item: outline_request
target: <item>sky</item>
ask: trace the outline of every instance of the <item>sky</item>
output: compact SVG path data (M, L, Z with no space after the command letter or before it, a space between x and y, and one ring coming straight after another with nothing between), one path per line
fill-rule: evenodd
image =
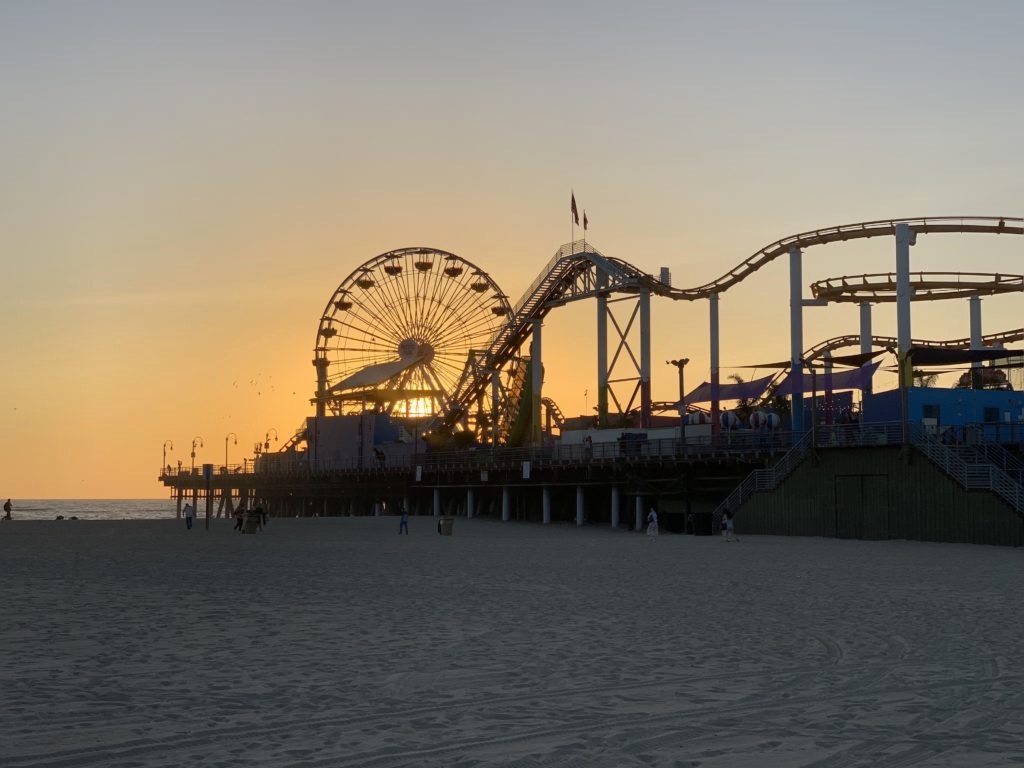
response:
M511 298L520 296L570 234L569 191L590 218L589 240L601 251L655 273L668 266L675 286L689 288L720 276L765 245L800 231L869 220L940 215L1024 215L1021 145L1024 5L1017 2L522 2L10 2L0 3L0 275L4 321L0 327L0 496L19 498L152 498L166 495L157 478L168 440L167 463L206 463L239 462L270 434L273 449L303 424L316 385L312 356L320 316L335 289L362 263L388 250L419 245L448 250L485 269ZM762 375L739 366L788 357L788 264L779 259L720 298L722 374ZM551 312L545 324L545 390L567 415L594 408L597 375L594 304L581 302ZM677 372L662 361L686 355L688 389L709 375L707 302L653 301L653 398L677 399ZM1024 237L929 235L912 250L912 270L1023 272ZM887 238L807 250L803 281L894 269L894 242ZM913 336L938 339L969 335L967 301L915 303ZM805 344L859 330L856 305L834 305L805 311ZM983 331L1021 327L1022 295L985 299ZM885 304L874 311L874 332L895 335L895 308Z

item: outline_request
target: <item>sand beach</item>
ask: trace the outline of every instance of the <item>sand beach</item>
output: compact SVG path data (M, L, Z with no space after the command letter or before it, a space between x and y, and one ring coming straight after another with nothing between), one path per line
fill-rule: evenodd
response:
M7 768L310 766L323 768L423 766L702 766L998 766L1024 764L1024 620L1024 553L1011 548L746 536L740 544L683 536L648 537L598 528L456 520L454 537L439 537L432 518L412 518L409 537L398 537L398 518L272 520L261 535L240 536L223 520L188 532L180 521L17 521L0 525L3 592L0 632L0 686L4 716L0 763Z

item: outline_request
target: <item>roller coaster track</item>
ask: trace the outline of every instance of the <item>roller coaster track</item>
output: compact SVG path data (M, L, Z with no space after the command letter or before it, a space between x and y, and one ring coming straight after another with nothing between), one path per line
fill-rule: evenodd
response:
M451 406L439 422L449 429L485 391L487 378L476 374L478 370L500 368L512 358L532 333L533 322L543 318L552 308L568 302L600 295L647 290L654 294L677 300L693 301L721 293L744 280L793 248L805 248L831 243L885 236L894 236L898 225L905 224L916 234L949 233L978 233L1024 235L1024 218L966 216L962 217L919 217L872 221L804 232L778 240L762 248L714 281L692 288L673 288L626 261L606 256L580 242L563 245L515 305L506 324L497 332L486 350L477 353L476 365L468 364L450 400Z
M860 335L845 335L829 339L811 347L804 354L804 360L810 362L823 357L824 353L837 349L861 345ZM969 350L972 342L969 337L946 340L935 340L913 339L911 345L946 349ZM983 346L991 347L998 343L1012 343L1024 339L1024 327L981 336ZM872 346L880 348L896 348L898 343L897 337L872 335Z

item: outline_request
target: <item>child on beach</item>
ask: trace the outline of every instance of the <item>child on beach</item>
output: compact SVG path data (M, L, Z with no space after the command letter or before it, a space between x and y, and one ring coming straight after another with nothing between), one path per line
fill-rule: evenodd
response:
M399 535L404 534L409 535L408 524L408 514L407 510L403 506L401 514L399 533Z
M722 521L722 532L725 542L736 541L740 540L734 536L734 525L732 513L728 509L723 512Z

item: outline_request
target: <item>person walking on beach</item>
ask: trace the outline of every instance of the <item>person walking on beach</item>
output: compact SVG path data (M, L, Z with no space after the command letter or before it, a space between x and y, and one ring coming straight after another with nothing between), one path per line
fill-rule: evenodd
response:
M194 510L190 503L186 502L184 509L184 514L186 525L187 530L191 530L193 525Z
M658 519L656 511L652 508L651 508L648 515L647 535L650 537L658 537Z
M734 523L732 513L727 509L723 512L722 523L722 532L725 542L736 541L740 540L734 536Z
M11 499L10 498L3 504L4 515L2 519L5 520L10 520L12 519L11 515L12 507Z
M235 523L233 530L242 531L245 512L244 505L243 503L239 503L234 513Z
M406 509L403 504L401 512L399 535L404 534L409 535L408 522L408 513Z

